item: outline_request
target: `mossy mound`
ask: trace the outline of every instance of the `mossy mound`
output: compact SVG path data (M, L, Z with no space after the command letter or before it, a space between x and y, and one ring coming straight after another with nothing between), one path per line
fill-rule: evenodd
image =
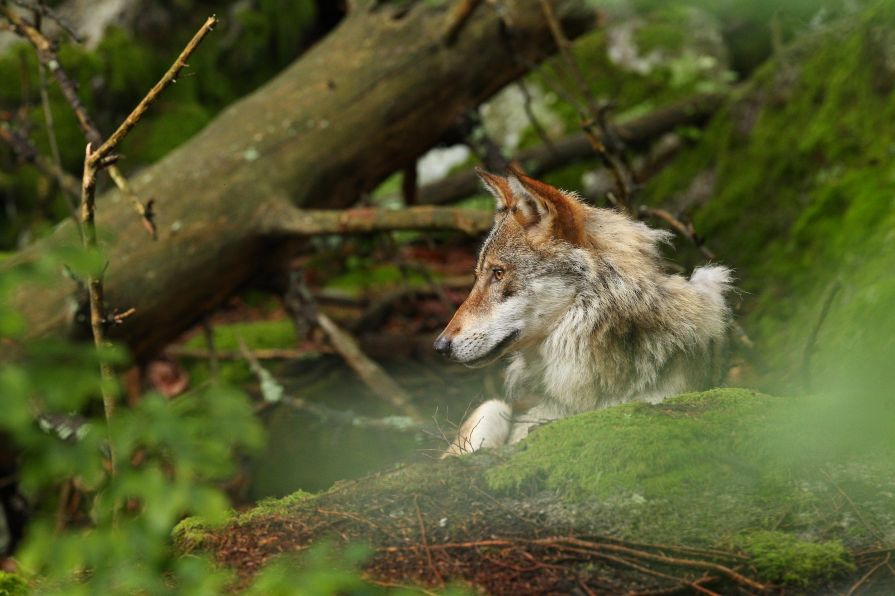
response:
M755 590L743 578L771 591L787 586L805 589L858 577L876 562L872 550L895 545L895 448L883 441L856 439L841 428L840 404L773 397L732 389L680 396L660 405L625 405L554 422L539 429L517 447L420 465L404 466L354 482L341 483L315 497L303 494L239 514L223 527L200 529L192 521L179 535L178 542L213 552L219 562L234 567L245 581L279 553L296 553L322 540L371 544L374 554L365 567L368 576L379 581L437 586L450 581L468 582L493 593L569 589L582 581L592 590L687 588L707 575L713 588L737 585Z

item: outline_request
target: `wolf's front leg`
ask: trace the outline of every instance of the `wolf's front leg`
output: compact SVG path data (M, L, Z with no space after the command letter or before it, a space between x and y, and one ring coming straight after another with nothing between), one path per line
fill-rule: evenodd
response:
M484 402L463 422L456 437L442 457L473 452L483 448L490 448L506 444L513 424L512 410L509 404L497 399Z

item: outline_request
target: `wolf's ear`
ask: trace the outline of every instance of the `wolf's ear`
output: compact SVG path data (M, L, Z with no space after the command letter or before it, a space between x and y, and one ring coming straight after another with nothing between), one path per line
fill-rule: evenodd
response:
M495 197L497 211L512 209L515 203L514 198L509 186L507 179L501 176L493 174L479 167L475 167L475 171L483 183L484 187Z
M561 239L576 245L582 246L588 241L584 223L585 215L583 206L575 199L550 185L536 180L525 175L520 168L513 166L511 170L512 174L506 181L514 197L514 207L512 211L516 219L526 230L529 235L542 240L552 237Z

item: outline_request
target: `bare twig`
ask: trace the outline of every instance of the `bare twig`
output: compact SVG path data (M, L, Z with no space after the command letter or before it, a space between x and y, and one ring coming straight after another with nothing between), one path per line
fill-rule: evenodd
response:
M329 424L341 425L356 428L362 428L393 432L405 432L416 433L429 431L427 427L407 417L394 417L374 418L356 415L352 412L335 410L318 403L299 397L282 395L275 401L266 400L255 409L261 412L276 404L281 404L296 410L308 413ZM261 384L268 383L272 375L260 364L260 359L265 350L251 350L240 338L240 352L233 355L245 360Z
M724 96L716 94L701 94L663 106L645 115L621 121L613 125L616 135L629 146L642 146L679 126L698 124L714 113L723 102ZM572 163L593 157L593 149L583 130L553 141L553 148L537 147L521 151L512 156L513 160L521 163L529 174L536 177ZM444 204L454 202L473 195L481 191L481 182L471 167L436 182L421 186L419 190L419 203L424 204Z
M67 182L58 145L53 114L48 92L47 79L44 64L39 64L38 69L42 110L44 115L47 136L53 165L54 177L62 190L66 195L72 216L80 231L80 224L77 215L77 201L78 193L72 192L73 188L67 187Z
M548 151L555 152L555 148L553 142L534 113L533 108L533 99L524 79L519 79L517 85L523 97L523 108L529 122L533 129Z
M54 22L70 37L75 41L79 43L83 43L83 38L77 33L75 29L66 19L62 17L51 8L40 1L22 0L10 0L15 4L19 6L33 11L41 16L46 18Z
M186 59L216 21L212 16L182 53L175 64L140 104L110 139L98 149L94 150L92 141L86 145L82 184L81 217L83 246L89 251L97 251L97 235L95 223L95 192L98 172L108 167L118 158L113 152L117 145L139 120L145 111L184 66ZM102 273L91 273L88 278L91 329L97 350L101 352L107 345L105 326L110 320L106 318L104 302ZM114 476L116 472L116 461L111 432L115 403L111 388L114 382L114 376L110 365L102 358L100 364L102 398L109 437L110 474ZM7 6L1 6L9 19L31 39L39 42L47 40L37 30L23 22ZM133 313L133 308L124 313L113 315L111 322L120 322ZM48 44L44 50L36 43L39 54L43 51L53 52ZM96 129L88 127L92 135L96 135ZM62 71L57 65L56 72Z
M165 350L171 357L193 359L210 359L215 358L220 361L234 361L244 359L243 355L237 351L217 351L213 353L206 349L199 349L180 346L171 346ZM317 353L304 350L290 349L256 349L252 351L253 356L259 360L298 360L316 355Z
M705 258L709 261L714 261L716 258L715 254L705 246L703 239L697 235L693 226L684 223L669 212L663 209L641 206L639 211L643 215L656 218L665 222L681 236L690 240L700 251Z
M5 124L0 124L0 139L9 145L19 158L32 164L47 176L57 180L65 192L80 199L81 193L81 183L73 176L64 171L59 169L53 161L39 153L36 148L20 134Z
M587 111L583 114L579 105L578 108L583 130L592 147L612 174L616 184L617 200L626 211L631 211L632 181L622 158L608 146L607 141L614 139L606 122L605 108L597 105L588 86L580 67L571 51L571 44L566 36L551 4L548 0L540 0L541 7L557 48L569 74L576 84Z
M860 578L852 585L846 594L846 596L851 596L857 592L863 584L867 582L881 567L888 566L891 559L891 552L890 552L872 567Z
M95 191L98 168L93 158L92 144L88 143L85 152L85 156L82 188L81 217L83 246L90 251L95 251L97 247L97 237L95 223ZM95 346L101 353L107 346L104 327L105 319L102 274L91 273L88 278L88 286L90 306L90 320ZM116 472L116 462L113 441L111 435L112 420L115 406L115 399L111 391L114 381L114 376L110 365L101 356L100 366L101 382L101 391L109 437L109 451L110 473L113 477Z
M850 496L842 489L829 472L822 470L822 474L825 476L827 480L846 501L856 516L868 531L876 536L876 537L880 542L884 542L885 538L878 527L871 525L864 516L861 510Z
M414 494L414 505L416 510L417 518L420 530L420 538L427 560L429 567L437 579L440 585L444 585L444 580L441 574L433 562L432 553L430 548L425 524L421 509L419 508L418 495Z
M19 16L14 10L7 5L0 5L0 11L14 27L17 32L28 40L35 47L39 61L46 66L55 77L64 96L74 111L80 127L89 142L99 146L102 140L97 128L79 98L76 89L76 84L62 67L52 43L39 31L32 25Z
M176 77L187 65L187 60L207 34L212 30L217 21L215 16L210 16L168 70L106 142L102 143L102 136L80 100L74 82L62 67L53 45L38 29L21 18L8 6L2 5L0 11L14 26L16 30L34 46L40 62L52 72L58 83L62 92L75 114L80 126L88 141L99 147L93 154L94 165L100 165L107 168L110 164L105 162L120 142L139 121L165 88L176 81ZM118 189L129 199L142 220L147 231L155 238L156 230L153 218L152 201L144 204L130 186L124 176L117 167L109 167L110 174Z
M365 355L351 335L337 325L324 314L317 312L317 323L326 334L333 346L358 375L376 395L390 404L403 414L417 422L423 422L425 418L412 402L411 397L386 373L384 369Z
M816 348L816 343L821 329L829 313L833 302L841 289L841 283L838 279L833 281L828 290L816 322L810 333L803 352L802 365L801 369L803 382L805 388L810 390L812 383L812 361Z
M139 103L125 120L103 145L97 149L92 159L96 162L110 155L124 138L136 125L149 108L169 85L176 82L176 78L183 69L188 66L187 61L191 55L202 41L218 22L216 16L212 15L206 21L190 41L172 65L164 75Z

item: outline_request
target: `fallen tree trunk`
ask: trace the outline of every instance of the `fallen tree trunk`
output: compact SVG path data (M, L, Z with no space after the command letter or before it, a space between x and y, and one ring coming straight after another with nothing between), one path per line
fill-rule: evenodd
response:
M361 1L337 29L269 84L227 109L200 134L131 180L138 195L155 200L159 239L152 243L118 192L110 192L98 198L97 228L107 237L106 308L136 309L136 314L112 331L114 337L127 343L138 358L150 355L264 269L276 266L286 240L307 233L306 218L296 207L344 208L396 170L407 165L434 144L456 120L555 49L537 0L515 0L504 3L499 12L484 4L470 15L449 45L444 40L456 2L381 3ZM61 280L53 287L22 286L14 299L32 335L79 334L80 327L69 305L77 290L70 282ZM65 222L50 236L4 264L3 270L36 262L61 247L77 245L77 231ZM555 7L570 35L580 34L596 21L584 0L554 0ZM463 218L442 225L471 231L482 227Z

